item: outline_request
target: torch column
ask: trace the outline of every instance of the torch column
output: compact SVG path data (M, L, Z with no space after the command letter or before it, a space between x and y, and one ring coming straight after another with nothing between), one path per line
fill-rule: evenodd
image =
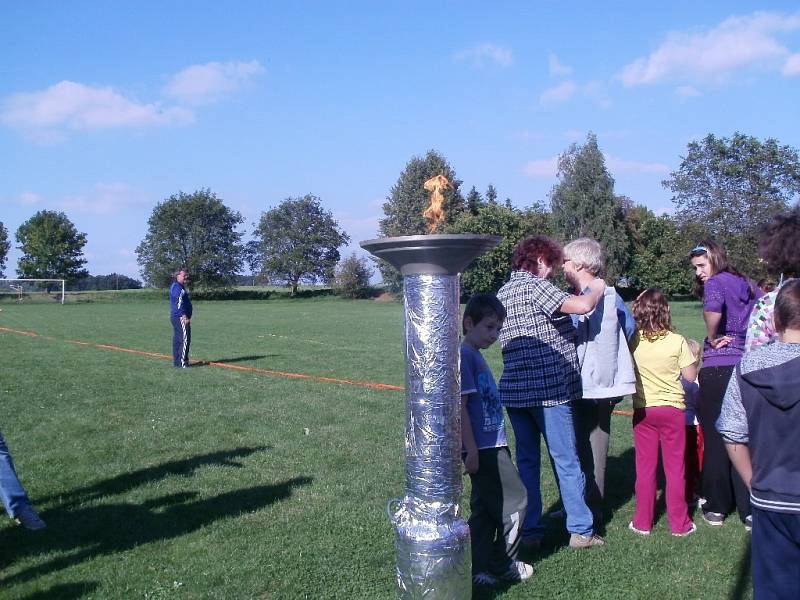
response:
M399 269L403 276L405 317L406 405L405 453L406 463L405 496L390 503L390 515L396 530L397 567L396 571L399 596L404 599L463 599L471 596L469 528L460 515L460 499L462 487L460 449L459 295L459 273L476 257L501 242L498 236L464 235L425 235L378 239L361 242L363 248Z

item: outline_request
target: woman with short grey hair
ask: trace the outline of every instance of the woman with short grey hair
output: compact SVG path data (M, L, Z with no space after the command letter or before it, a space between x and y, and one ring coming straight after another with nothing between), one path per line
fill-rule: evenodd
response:
M626 395L635 392L635 368L628 344L635 332L635 323L629 310L613 286L606 285L603 298L591 313L572 316L576 331L576 343L582 383L582 397L573 404L577 447L582 470L586 479L586 500L594 515L596 528L603 519L602 503L613 407ZM605 265L601 246L595 239L579 238L564 246L564 275L578 295L586 293L594 281L602 277Z

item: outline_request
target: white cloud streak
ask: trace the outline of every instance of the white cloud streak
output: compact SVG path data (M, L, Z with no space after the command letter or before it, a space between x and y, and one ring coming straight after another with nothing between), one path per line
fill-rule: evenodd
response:
M264 73L265 69L257 60L246 62L211 62L204 64L193 65L184 69L172 77L165 88L165 92L168 97L183 103L197 105L209 104L217 101L248 86L256 76Z
M782 74L788 77L800 75L800 53L794 54L788 57L785 62L782 69Z
M62 81L40 92L20 93L8 97L0 110L0 123L40 141L48 142L61 141L69 131L88 131L104 129L186 124L193 121L194 115L182 107L163 107L158 103L143 103L127 98L110 87L94 87L69 81Z
M539 103L544 106L564 103L572 98L578 90L578 87L576 83L572 81L566 81L554 86L546 89L539 97Z
M489 65L494 65L505 68L510 67L513 63L513 51L509 48L500 46L490 43L483 43L471 48L458 52L455 56L457 60L468 61L476 68L483 68Z
M550 53L548 59L549 72L551 76L562 77L572 74L573 70L572 67L566 65L561 62L557 55Z
M673 81L687 81L723 83L745 69L775 69L784 65L784 75L794 74L784 63L790 52L778 39L779 35L800 30L800 13L789 15L765 12L757 12L747 16L730 17L712 29L701 32L672 32L652 53L625 66L618 76L625 86L638 86Z

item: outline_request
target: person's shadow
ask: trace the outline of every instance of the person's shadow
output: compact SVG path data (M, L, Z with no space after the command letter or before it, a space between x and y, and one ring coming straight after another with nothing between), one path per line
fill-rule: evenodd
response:
M115 476L65 493L37 499L39 505L54 504L53 508L42 511L49 528L35 536L19 527L3 529L0 533L0 567L7 567L18 557L61 553L57 557L0 579L0 587L16 584L72 566L94 557L121 552L154 541L174 538L194 531L218 520L262 509L277 501L290 497L295 487L311 483L311 477L299 476L277 483L244 488L197 500L197 492L184 492L166 495L138 504L127 502L108 503L87 507L87 503L128 492L140 486L175 475L188 477L201 467L215 465L244 468L239 459L266 450L267 445L224 450L168 462ZM59 591L58 597L78 597L97 583L88 582L80 585L68 586Z
M290 497L294 487L311 484L311 477L300 476L275 484L244 488L201 500L192 500L198 494L190 492L167 495L141 504L125 503L106 504L84 508L59 507L42 513L48 524L48 535L31 536L19 528L6 529L0 533L0 547L13 549L15 556L57 553L62 555L0 580L2 586L17 584L61 570L95 557L122 552L150 542L170 539L192 532L220 519L262 509L277 501Z
M258 452L269 450L271 446L256 446L252 447L242 447L199 455L189 458L170 461L118 475L87 486L77 488L65 493L36 498L37 504L43 505L56 501L61 508L85 502L98 498L124 493L142 485L171 476L189 476L202 467L214 465L238 468L243 468L243 463L239 460Z

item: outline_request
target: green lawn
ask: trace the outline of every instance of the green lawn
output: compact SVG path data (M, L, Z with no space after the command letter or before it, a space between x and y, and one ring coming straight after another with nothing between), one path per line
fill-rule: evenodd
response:
M0 327L41 334L35 337L0 331L0 396L4 410L1 425L22 479L49 528L31 533L0 518L0 598L394 598L394 535L385 511L387 500L402 495L404 480L403 449L404 393L207 366L175 371L167 360L73 343L105 344L167 355L172 349L166 302L140 299L135 302L1 305ZM560 522L551 525L545 550L522 557L534 563L538 573L530 582L490 592L476 589L476 598L748 598L747 536L737 521L713 530L700 521L698 535L683 539L671 538L662 517L649 540L635 536L625 529L632 515L633 459L629 418L616 415L609 463L607 547L571 552ZM404 384L402 308L398 303L314 298L298 300L196 302L191 358L316 376ZM674 322L681 332L699 339L704 335L698 303L675 303ZM558 498L549 472L543 479L546 508ZM499 375L499 351L492 347L487 356Z

